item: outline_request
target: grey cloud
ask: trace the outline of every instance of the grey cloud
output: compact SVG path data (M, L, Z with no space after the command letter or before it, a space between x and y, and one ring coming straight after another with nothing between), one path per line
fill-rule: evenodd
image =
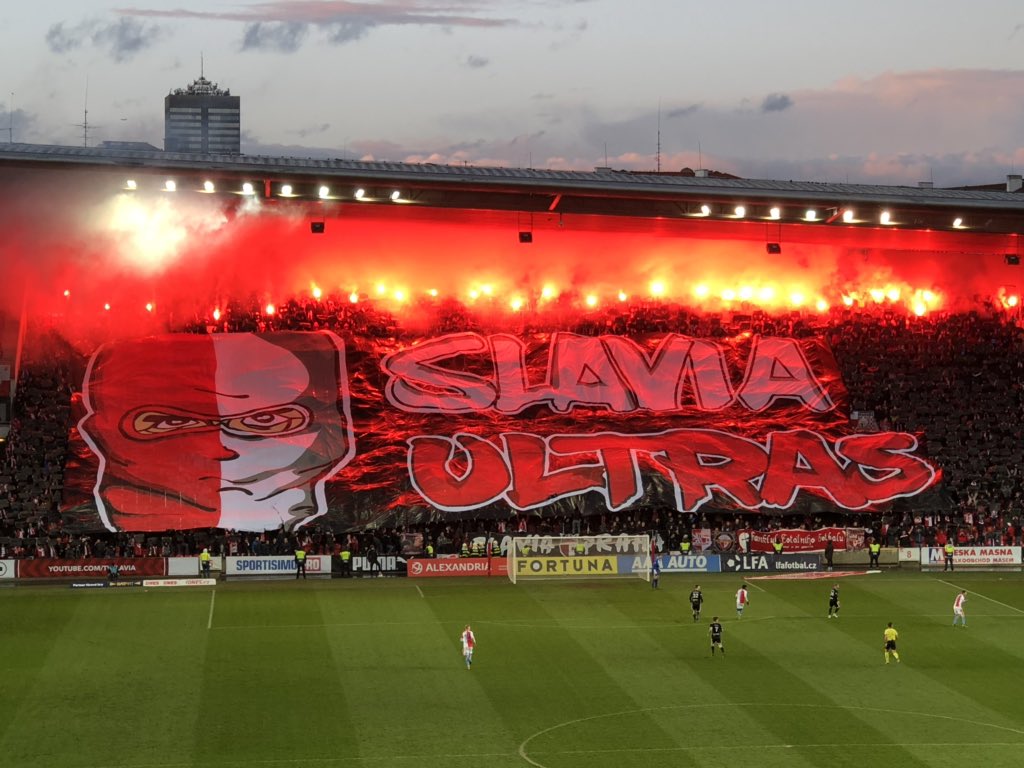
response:
M665 113L665 116L669 119L689 116L695 113L701 106L697 104L693 104L688 106L670 110Z
M488 58L476 55L469 55L465 61L466 66L472 69L477 69L485 67L490 63Z
M244 23L242 50L273 50L290 53L298 49L304 41L310 28L317 29L330 44L344 44L361 39L375 28L385 26L436 26L443 27L500 28L520 25L516 19L488 16L487 5L460 0L441 2L407 2L375 3L346 0L320 0L316 2L291 2L287 0L270 0L231 10L216 10L121 8L117 12L127 17L195 19Z
M114 60L119 62L127 60L139 52L149 47L164 35L164 29L156 24L146 24L130 17L122 17L112 23L104 23L97 19L86 19L71 27L62 22L52 25L46 33L46 43L52 52L62 54L76 49L88 42L94 47L105 49Z
M769 112L778 112L783 111L791 107L794 102L788 95L779 93L767 95L761 105L761 111L766 113Z
M244 30L241 50L270 50L287 53L293 53L299 48L308 30L308 25L300 22L255 22L247 25Z
M55 53L65 53L79 47L87 40L92 29L95 25L95 21L87 21L72 27L66 27L63 21L51 26L47 32L45 39L50 50Z
M333 44L343 44L363 38L370 30L378 26L378 22L372 19L364 17L355 17L325 25L328 41Z
M117 61L122 61L147 48L162 37L164 31L157 25L147 25L135 19L123 17L116 22L98 28L93 32L92 43L98 47L108 47L110 55Z

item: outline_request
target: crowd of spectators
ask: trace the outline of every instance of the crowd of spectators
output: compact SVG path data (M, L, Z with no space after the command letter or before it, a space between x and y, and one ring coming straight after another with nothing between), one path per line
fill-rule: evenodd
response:
M586 335L676 332L699 337L723 338L745 333L799 337L822 334L829 342L842 373L858 428L907 431L921 435L922 450L943 472L942 488L921 505L916 500L873 513L845 513L820 504L797 514L684 514L668 508L640 508L628 513L586 516L517 516L499 520L449 520L440 515L414 525L364 531L341 531L318 526L295 533L253 535L219 531L170 532L159 536L84 530L60 508L73 398L85 362L55 330L33 330L18 380L11 434L0 450L0 557L64 557L162 555L194 555L204 546L219 554L282 554L301 544L312 554L334 553L343 547L355 552L372 545L382 554L400 551L407 534L418 533L440 553L458 551L463 540L484 532L515 530L564 534L656 530L669 546L676 546L697 527L717 529L841 526L861 527L886 546L936 544L949 537L961 543L1020 544L1024 497L1024 479L1021 475L1024 353L1024 335L1017 317L990 306L967 312L945 312L916 317L888 306L843 308L823 314L708 313L665 303L636 303L597 313L531 313L520 318L523 333L567 330ZM401 340L408 327L371 301L331 298L283 301L271 311L257 300L228 304L218 318L198 317L176 330L194 333L330 329L340 333ZM497 320L452 300L416 309L430 333L501 330Z

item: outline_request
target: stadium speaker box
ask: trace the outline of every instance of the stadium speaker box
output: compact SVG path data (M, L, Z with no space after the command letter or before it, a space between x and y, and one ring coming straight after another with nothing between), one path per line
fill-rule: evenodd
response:
M1020 266L1020 256L1016 254L1009 253L1004 255L1004 259L1006 264L1012 266Z
M518 236L519 242L523 244L528 244L533 242L533 235L531 231L519 231Z
M781 244L774 242L767 242L766 245L766 250L768 254L781 254L782 250Z
M310 229L311 233L316 234L323 234L325 231L325 222L321 221L315 221L310 223Z

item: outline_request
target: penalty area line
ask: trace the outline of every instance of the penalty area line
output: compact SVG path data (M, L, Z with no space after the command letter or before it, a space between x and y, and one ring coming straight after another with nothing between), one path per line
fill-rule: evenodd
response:
M1024 614L1024 610L1018 608L985 595L979 592L965 588L961 586L948 581L944 579L937 579L937 581L948 585L957 589L982 598L1018 613Z
M207 628L208 630L212 629L214 611L216 590L211 590L211 598L209 611Z
M425 596L423 592L418 584L414 584L415 588L421 598L425 598Z

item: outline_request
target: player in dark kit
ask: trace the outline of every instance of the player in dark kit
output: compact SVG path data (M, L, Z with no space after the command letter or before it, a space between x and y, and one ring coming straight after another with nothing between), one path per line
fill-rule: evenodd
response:
M838 584L834 584L830 591L829 597L828 614L828 618L838 618L839 608L840 610L839 591Z
M714 656L716 647L721 651L722 655L724 655L724 648L722 644L722 633L723 629L716 616L714 616L712 622L709 626L709 632L711 639L711 655Z
M703 596L699 585L695 585L694 589L691 592L689 599L690 600L693 617L693 621L696 622L699 620L703 601Z

